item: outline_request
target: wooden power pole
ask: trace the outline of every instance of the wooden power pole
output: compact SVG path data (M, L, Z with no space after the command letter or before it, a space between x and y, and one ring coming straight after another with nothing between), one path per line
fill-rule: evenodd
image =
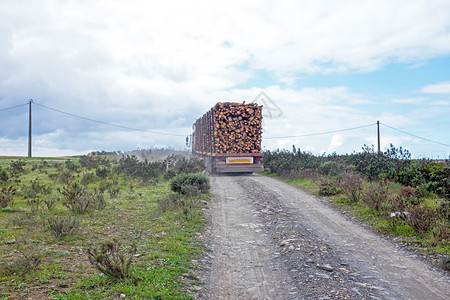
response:
M377 133L378 149L378 155L382 154L381 153L380 142L380 123L381 122L377 121Z
M29 105L29 127L28 144L28 157L32 157L32 104L33 100L31 99L30 98Z

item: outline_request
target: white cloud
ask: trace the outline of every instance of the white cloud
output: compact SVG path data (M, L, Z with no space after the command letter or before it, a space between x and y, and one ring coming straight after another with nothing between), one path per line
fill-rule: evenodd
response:
M90 118L129 127L183 134L189 133L191 123L219 101L253 100L262 87L283 112L282 118L265 119L265 136L299 135L357 126L374 122L382 113L372 114L367 107L373 104L372 96L353 92L346 86L293 88L302 76L376 70L393 62L416 62L450 53L449 11L450 1L414 1L407 4L395 1L303 1L229 1L221 3L210 1L68 1L49 1L29 2L1 0L0 21L0 108L17 105L33 98L37 103ZM36 112L36 141L41 150L46 143L49 149L91 150L102 146L120 149L143 145L183 145L177 139L119 132L114 128L76 119L40 108ZM303 144L303 148L319 152L327 151L332 144L332 136L326 136L318 142L305 138L267 142L270 147L289 147L294 143ZM19 116L0 114L0 128L24 127L23 114ZM273 87L264 83L237 89L262 71L274 75ZM385 118L392 125L411 124L412 117L392 113ZM424 93L448 93L448 82L424 87ZM406 104L421 101L399 96L392 102ZM70 141L71 137L92 138L95 142ZM16 149L15 136L8 139L9 149ZM16 135L26 135L23 129L17 129ZM353 132L341 136L348 141Z
M343 137L341 135L337 134L334 134L332 138L327 152L330 153L334 153L332 152L336 151L343 145L344 141Z
M416 97L412 98L395 98L391 100L392 103L399 104L404 104L408 105L409 104L415 105L422 104L425 100L426 102L427 98L421 97Z
M431 84L424 87L422 90L423 93L438 94L450 94L450 81L446 81L448 82L443 82L435 84Z

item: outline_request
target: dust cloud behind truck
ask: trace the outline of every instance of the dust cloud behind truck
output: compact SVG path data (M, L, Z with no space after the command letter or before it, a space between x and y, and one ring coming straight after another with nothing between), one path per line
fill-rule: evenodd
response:
M249 103L219 102L211 109L194 123L193 127L192 144L192 152L205 158L207 170L212 173L249 173L263 170L261 147L262 135L262 106L255 103Z

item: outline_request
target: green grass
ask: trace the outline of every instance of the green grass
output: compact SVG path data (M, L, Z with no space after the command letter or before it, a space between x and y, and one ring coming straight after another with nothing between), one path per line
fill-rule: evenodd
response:
M169 184L160 177L156 183L145 185L135 179L131 180L118 175L120 190L118 197L111 197L106 193L107 206L102 210L94 210L78 216L82 220L79 231L62 239L56 239L48 229L45 220L52 215L73 215L60 201L53 210L49 211L42 205L38 212L32 213L26 203L25 190L33 179L52 185L52 193L41 197L61 197L56 189L63 184L56 178L51 179L48 174L59 173L65 169L64 159L60 169L56 170L59 161L48 160L48 167L32 168L33 164L42 165L42 159L26 160L25 172L20 175L17 192L13 204L0 211L0 299L13 299L24 297L59 299L94 299L117 298L124 293L127 299L191 299L186 287L196 283L192 281L192 269L196 267L192 262L198 255L202 246L197 239L197 233L203 230L204 218L201 212L201 204L208 200L209 195L200 195L185 201L194 201L199 204L187 214L176 206L162 211L157 204L173 193L169 188ZM130 278L118 280L104 276L91 266L87 258L87 251L90 247L97 246L103 241L117 239L125 248L133 244L138 247L130 269ZM42 259L38 267L25 274L12 273L7 271L6 266L10 268L22 257L35 251ZM12 159L0 158L0 166L6 171L9 167ZM101 180L98 178L88 186L95 187L100 186ZM96 171L82 168L76 173Z

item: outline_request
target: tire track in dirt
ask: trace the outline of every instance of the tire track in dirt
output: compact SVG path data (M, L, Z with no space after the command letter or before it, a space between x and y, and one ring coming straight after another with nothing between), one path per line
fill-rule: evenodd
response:
M208 210L209 220L206 242L212 252L203 261L203 265L209 265L209 269L200 276L206 283L197 296L201 299L401 299L449 299L448 284L448 276L434 270L376 235L338 212L323 200L273 178L256 175L248 176L212 176L211 181L213 196Z
M210 206L211 216L211 240L212 260L210 278L210 284L208 288L208 298L215 299L283 299L296 298L291 293L296 294L295 290L289 277L285 275L271 256L274 251L274 247L271 243L270 237L264 232L264 225L255 213L246 191L239 187L235 181L238 177L217 176L212 178L213 195Z
M331 248L339 252L348 263L356 269L356 273L368 282L362 284L382 287L381 294L383 298L390 299L450 299L449 276L432 268L418 259L412 257L406 252L387 241L338 212L323 200L278 180L264 176L255 175L247 178L254 184L247 183L247 189L266 190L276 195L278 205L293 212L293 219L300 220L322 240L326 241Z

